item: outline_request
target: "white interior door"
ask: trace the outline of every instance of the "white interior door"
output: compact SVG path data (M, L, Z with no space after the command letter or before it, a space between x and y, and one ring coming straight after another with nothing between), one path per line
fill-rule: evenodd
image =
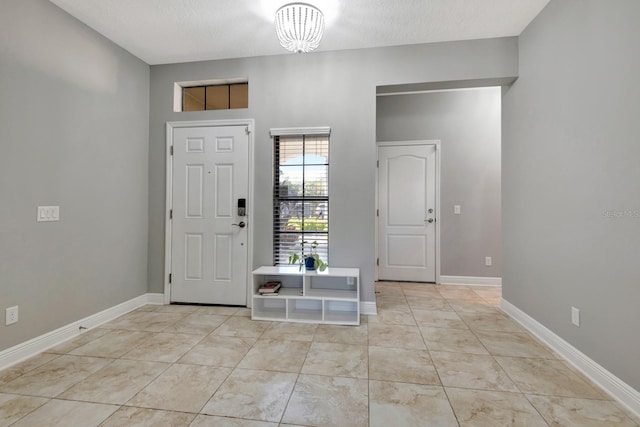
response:
M436 276L436 145L413 145L401 146L379 146L379 264L378 275L380 280L435 282Z
M249 140L246 126L199 127L173 128L173 175L172 190L173 210L171 248L171 270L170 301L177 302L240 305L247 305L247 217L238 215L238 200L248 198L248 166Z

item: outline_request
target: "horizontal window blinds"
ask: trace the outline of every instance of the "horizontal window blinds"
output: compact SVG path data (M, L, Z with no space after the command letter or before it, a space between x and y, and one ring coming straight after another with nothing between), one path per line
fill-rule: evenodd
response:
M274 265L286 265L291 252L299 253L303 241L319 243L316 251L324 261L328 263L329 207L329 140L328 131L323 134L277 135L272 134L274 142L274 169L273 216L274 220L273 241Z

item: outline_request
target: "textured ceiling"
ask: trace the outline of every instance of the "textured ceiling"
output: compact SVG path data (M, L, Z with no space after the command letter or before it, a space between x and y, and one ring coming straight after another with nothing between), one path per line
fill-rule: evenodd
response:
M289 0L50 0L55 4L149 64L158 64L279 54L289 54L279 45L273 25L273 18L278 7ZM519 35L550 0L305 0L319 7L325 14L327 23L324 37L317 51L335 50L487 38Z

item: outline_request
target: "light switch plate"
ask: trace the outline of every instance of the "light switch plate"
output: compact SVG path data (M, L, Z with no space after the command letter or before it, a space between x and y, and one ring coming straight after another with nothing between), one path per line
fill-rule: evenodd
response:
M59 221L59 206L38 206L37 213L37 222Z
M461 206L459 205L454 205L454 214L459 215L461 214Z
M572 324L578 327L580 327L580 311L579 309L575 307L571 307L571 318Z

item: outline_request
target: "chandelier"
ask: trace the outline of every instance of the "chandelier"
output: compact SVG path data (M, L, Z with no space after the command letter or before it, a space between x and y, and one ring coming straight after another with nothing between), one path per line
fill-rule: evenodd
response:
M317 48L322 38L324 30L324 17L322 12L317 8L311 5L304 3L292 3L282 6L276 13L275 22L276 32L282 46L289 51L299 53L307 53Z

